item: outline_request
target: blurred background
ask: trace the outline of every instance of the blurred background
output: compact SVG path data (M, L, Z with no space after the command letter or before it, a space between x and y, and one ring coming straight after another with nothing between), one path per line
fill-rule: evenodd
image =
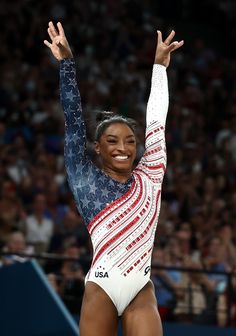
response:
M168 71L170 95L170 103L166 131L168 165L163 188L161 212L153 255L153 279L162 320L167 322L205 324L221 327L236 327L236 79L235 41L236 37L236 4L235 0L174 1L134 0L72 1L54 0L2 0L0 4L0 75L0 263L2 267L27 260L31 257L38 259L52 286L60 296L76 321L78 321L84 286L84 277L90 265L92 250L87 232L77 211L66 180L63 155L64 135L64 121L59 99L59 66L43 43L47 36L48 21L61 21L63 25L77 62L77 73L88 137L88 151L93 159L93 135L95 114L97 110L110 110L135 119L138 124L138 159L143 153L146 105L149 93L152 67L156 45L156 29L161 30L165 38L172 28L176 31L176 39L185 41L184 47L174 54Z

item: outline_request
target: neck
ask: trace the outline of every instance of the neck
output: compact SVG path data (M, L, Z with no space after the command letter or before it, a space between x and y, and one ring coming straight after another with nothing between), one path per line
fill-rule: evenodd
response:
M103 171L109 176L113 179L119 182L124 183L130 178L131 174L131 172L116 172L112 170L111 170L108 168L104 168Z

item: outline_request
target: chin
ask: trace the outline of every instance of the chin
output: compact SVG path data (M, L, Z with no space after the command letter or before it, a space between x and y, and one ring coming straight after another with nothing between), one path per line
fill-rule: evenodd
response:
M132 169L132 166L128 165L129 166L119 165L120 166L116 165L118 166L113 167L113 169L115 172L127 174L131 173Z

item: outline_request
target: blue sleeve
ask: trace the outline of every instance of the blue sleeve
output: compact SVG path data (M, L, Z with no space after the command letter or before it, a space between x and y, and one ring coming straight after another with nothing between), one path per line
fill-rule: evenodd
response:
M60 62L60 95L62 107L65 115L65 143L64 147L65 161L65 165L70 186L72 191L82 176L87 164L89 160L86 154L86 133L85 124L82 115L81 99L76 79L75 59L65 59Z

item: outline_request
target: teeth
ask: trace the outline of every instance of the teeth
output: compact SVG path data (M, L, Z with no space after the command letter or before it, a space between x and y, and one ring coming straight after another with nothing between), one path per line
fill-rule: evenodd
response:
M128 156L115 156L114 158L117 160L124 160L128 159Z

